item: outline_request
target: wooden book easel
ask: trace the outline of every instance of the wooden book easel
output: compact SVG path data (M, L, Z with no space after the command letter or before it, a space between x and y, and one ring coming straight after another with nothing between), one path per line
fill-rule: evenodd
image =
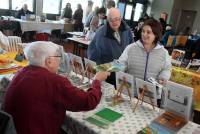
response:
M143 104L145 95L145 92L146 94L149 90L147 87L147 85L144 85L143 88L140 88L142 92L141 93L134 108L133 107L133 112L135 112L135 111L138 106L140 100L141 100L141 104ZM148 97L149 99L151 103L150 103L152 106L155 111L155 109L154 104L151 97L149 95Z
M125 77L123 77L123 78L118 90L117 89L117 94L113 97L113 101L116 105L117 104L124 101L123 100L123 99L121 95L123 90L126 89L128 93L130 100L131 102L132 98L129 84L127 83L129 82L127 82Z

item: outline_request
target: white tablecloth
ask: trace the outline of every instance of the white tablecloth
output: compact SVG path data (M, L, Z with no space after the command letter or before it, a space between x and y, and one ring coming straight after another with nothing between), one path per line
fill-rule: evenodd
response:
M104 94L100 103L96 109L88 112L72 112L66 111L66 116L65 121L63 125L63 129L67 131L70 134L70 133L87 134L132 134L136 133L144 127L146 126L159 115L165 111L159 109L153 110L152 106L148 104L143 103L143 105L139 105L139 106L135 112L133 112L133 106L135 106L137 100L134 98L131 104L128 98L126 98L126 101L120 104L112 107L108 105L112 102L107 101L109 100L109 96L112 95L113 93L112 89L113 88L108 85L103 85L103 90ZM122 113L123 115L120 119L113 123L106 129L101 128L86 121L84 119L92 115L96 112L106 107L109 108L118 112ZM190 122L187 125L182 128L178 134L191 134L198 126L200 130L200 128L197 124ZM105 96L106 93L108 96Z
M18 19L15 20L20 22L20 24L22 32L23 33L27 31L36 31L49 30L58 29L62 29L63 31L64 27L64 23L63 23L59 21L50 21L46 22L30 21L25 21Z

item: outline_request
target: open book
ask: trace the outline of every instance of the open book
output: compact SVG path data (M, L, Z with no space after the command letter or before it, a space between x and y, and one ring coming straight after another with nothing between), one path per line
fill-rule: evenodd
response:
M121 117L122 117L122 114L112 110L108 108L105 108L101 110L100 111L95 113L95 114L85 119L87 121L98 126L102 128L107 128L109 125L117 120Z

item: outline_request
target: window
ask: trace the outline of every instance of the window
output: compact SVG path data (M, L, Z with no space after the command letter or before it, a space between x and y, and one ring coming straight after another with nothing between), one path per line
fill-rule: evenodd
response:
M43 0L43 13L58 14L59 14L59 10L60 0Z
M123 3L119 2L118 4L118 8L120 11L121 16L123 19L124 15L125 5L125 3Z
M20 10L24 4L27 4L28 6L28 10L32 11L33 13L33 0L12 0L12 10Z
M9 9L9 0L0 0L1 5L0 3L0 9Z

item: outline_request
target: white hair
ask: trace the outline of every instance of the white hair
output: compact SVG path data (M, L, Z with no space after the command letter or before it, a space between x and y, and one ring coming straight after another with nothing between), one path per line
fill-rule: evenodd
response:
M54 56L59 54L59 46L56 44L51 42L39 41L35 41L37 42L33 42L28 44L27 45L24 50L24 52L25 56L29 62L30 65L40 66L44 67L45 65L45 59L49 57L50 56Z

